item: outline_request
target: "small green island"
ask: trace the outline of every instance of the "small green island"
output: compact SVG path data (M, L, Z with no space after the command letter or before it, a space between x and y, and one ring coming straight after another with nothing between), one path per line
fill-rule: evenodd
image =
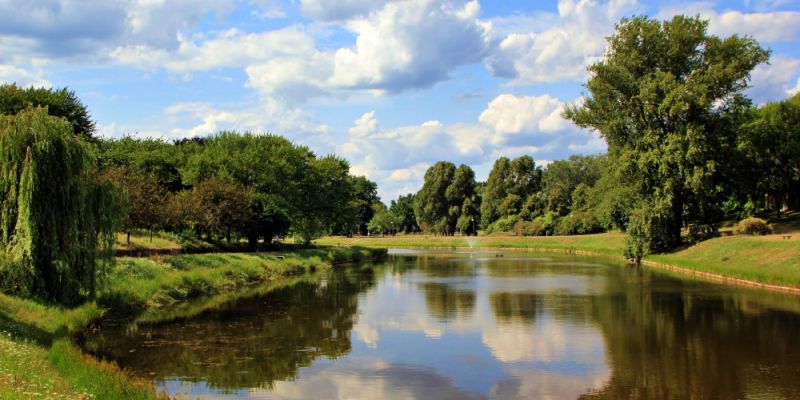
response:
M170 139L133 134L104 136L76 90L3 83L0 92L0 399L165 399L236 394L302 397L321 393L288 385L317 380L320 388L346 376L352 390L391 378L382 388L409 385L408 392L380 392L379 396L421 397L429 385L446 398L500 397L557 395L588 398L706 397L714 389L672 374L700 363L715 384L728 385L724 395L741 396L775 383L776 399L799 387L783 374L800 365L796 349L786 354L769 347L765 326L782 329L775 342L788 349L796 348L800 287L800 92L758 105L747 96L752 74L770 61L771 51L750 35L717 35L706 18L679 15L665 20L643 16L618 18L603 53L585 66L584 94L575 103L560 103L546 121L593 133L607 150L536 162L533 157L544 146L520 141L488 162L455 163L431 147L438 160L392 171L386 182L417 174L420 186L386 199L365 165L379 165L382 157L416 157L388 147L359 165L338 154L321 155L295 137L242 129ZM728 353L745 334L763 347L732 363L741 371L777 365L775 376L755 376L751 387L715 372L711 359ZM575 392L539 393L544 381L527 364L541 366ZM469 368L482 363L506 374L471 380ZM500 133L473 138L463 126L463 152L472 151L473 141L497 141ZM358 84L378 96L395 94L392 87L380 87L375 79ZM365 119L350 135L361 140L379 128ZM461 345L482 350L448 359L445 351ZM502 77L501 57L497 55L484 61ZM370 10L351 22L354 30L379 11ZM520 35L492 45L510 52ZM377 138L386 141L407 134L400 128ZM336 147L344 154L357 154L353 142ZM330 87L344 86L347 76L326 81ZM484 125L497 116L487 110L480 117ZM421 132L442 125L430 121L418 127ZM641 336L624 332L623 325L641 329ZM305 75L310 92L319 78ZM429 365L413 366L426 353ZM393 346L383 361L382 346Z

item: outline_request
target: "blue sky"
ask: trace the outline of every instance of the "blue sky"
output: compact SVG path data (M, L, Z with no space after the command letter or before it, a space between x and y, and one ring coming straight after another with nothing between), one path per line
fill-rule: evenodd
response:
M783 99L800 88L800 0L664 1L614 0L507 1L373 0L143 0L102 2L73 0L0 1L0 82L72 88L87 105L104 136L133 134L171 139L208 135L224 129L281 134L322 154L336 153L350 160L353 172L378 182L384 202L420 188L425 169L440 159L473 166L479 179L485 179L496 157L529 154L541 164L573 154L592 154L605 151L603 139L590 132L578 129L559 117L562 105L579 100L586 77L585 66L601 57L614 23L624 16L645 15L666 19L675 14L700 15L710 20L710 32L717 35L751 35L773 51L770 65L761 65L753 72L750 96L758 103Z

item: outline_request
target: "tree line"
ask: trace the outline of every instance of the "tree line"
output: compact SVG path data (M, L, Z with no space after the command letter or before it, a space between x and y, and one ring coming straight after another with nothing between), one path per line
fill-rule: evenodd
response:
M151 231L160 230L177 233L186 237L231 242L247 241L251 246L271 242L274 238L292 235L305 244L320 235L366 233L366 226L373 215L373 204L378 202L377 185L364 177L350 175L348 161L334 155L318 157L307 147L295 144L283 137L269 134L240 133L226 131L207 137L169 142L161 139L125 137L118 139L96 139L102 159L100 163L102 174L124 191L129 198L127 215L123 221L123 229L127 232L138 229Z

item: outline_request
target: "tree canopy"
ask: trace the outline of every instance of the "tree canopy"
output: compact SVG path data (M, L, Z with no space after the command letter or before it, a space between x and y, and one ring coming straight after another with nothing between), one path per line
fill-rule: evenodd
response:
M677 16L666 22L642 17L622 20L616 27L616 33L609 38L609 46L604 58L588 68L591 76L586 86L590 93L581 104L566 108L565 116L581 127L591 128L601 133L608 143L609 155L623 170L624 184L631 186L637 197L637 204L631 220L629 253L636 258L647 252L671 249L681 244L681 229L685 224L701 225L710 224L720 217L720 199L726 186L724 169L736 148L735 130L731 129L738 115L751 104L742 91L747 88L750 72L759 64L767 61L769 54L752 38L735 36L721 38L708 34L708 22L697 17Z
M48 115L65 118L70 124L72 133L85 139L92 139L96 127L87 109L74 92L65 88L59 89L37 88L33 87L25 88L20 88L13 84L0 85L0 114L9 115L14 115L30 107L46 107Z

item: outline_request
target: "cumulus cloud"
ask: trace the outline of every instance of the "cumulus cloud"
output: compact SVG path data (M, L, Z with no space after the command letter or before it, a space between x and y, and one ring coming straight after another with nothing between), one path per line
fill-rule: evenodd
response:
M189 34L201 17L212 11L222 12L232 6L233 0L208 0L200 2L189 0L159 1L143 0L89 2L76 0L44 0L31 3L23 7L11 1L0 1L0 41L15 40L17 44L16 53L26 53L32 58L43 60L68 59L75 60L104 59L109 52L117 47L138 45L153 49L171 50L179 45L179 34Z
M40 72L33 72L13 66L0 64L0 84L5 83L15 83L20 87L29 87L31 86L48 88L52 86L52 83L42 77Z
M162 67L174 72L183 73L229 67L240 67L286 57L298 57L315 51L314 41L300 26L294 25L281 29L258 33L245 33L235 29L224 31L203 41L198 41L190 37L178 36L179 45L173 52L140 44L116 48L110 53L117 61L142 68L151 69Z
M343 28L355 35L355 45L330 51L308 50L297 56L276 57L267 63L247 66L249 85L264 94L294 101L301 101L316 96L364 92L376 95L399 92L410 89L425 88L448 78L450 73L461 66L480 62L491 48L489 25L479 20L480 8L477 1L461 2L455 1L412 0L401 2L372 3L362 12L348 14L348 19L342 23ZM365 5L358 1L351 4Z
M355 17L367 15L371 12L382 8L389 0L301 0L300 5L302 13L311 18L322 21L341 21L350 19Z
M751 87L748 91L749 96L758 104L761 104L772 101L778 101L784 99L787 95L792 94L793 86L800 75L800 60L780 55L772 57L770 64L763 64L758 66L751 74Z
M668 19L676 15L698 15L710 21L709 28L709 33L720 36L725 37L735 34L751 36L762 42L787 41L796 39L800 33L800 26L797 22L800 18L800 11L780 11L747 13L734 10L729 10L722 12L715 11L710 3L695 3L678 6L670 6L662 8L658 14L659 18Z
M600 59L606 46L606 38L613 30L613 24L621 17L635 10L638 4L636 0L615 0L607 1L583 0L560 0L558 4L558 22L539 32L511 33L502 40L497 51L486 59L487 68L496 76L512 80L510 84L533 84L571 79L580 79L586 74L586 66Z
M496 144L504 143L509 135L528 134L549 134L565 130L570 124L561 117L563 106L562 102L548 95L536 96L520 96L509 94L502 94L491 101L486 109L480 114L479 121L493 128L495 135L492 140Z

